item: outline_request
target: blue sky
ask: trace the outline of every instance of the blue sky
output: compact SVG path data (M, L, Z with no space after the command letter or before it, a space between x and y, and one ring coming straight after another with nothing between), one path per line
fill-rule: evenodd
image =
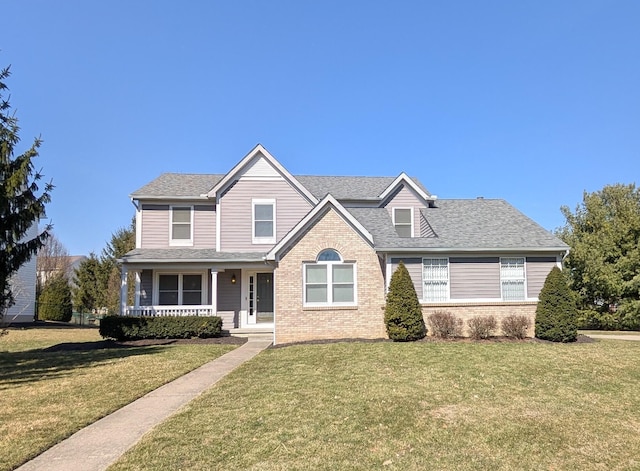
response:
M73 255L100 251L115 230L128 224L135 211L127 195L164 172L225 173L258 142L262 143L292 174L397 176L402 171L419 178L439 198L503 198L549 230L564 224L560 205L577 206L585 190L591 192L613 183L635 183L640 170L640 7L638 0L446 1L159 1L20 0L2 3L3 27L0 36L0 66L12 65L11 101L21 125L22 151L40 134L44 141L37 164L56 186L48 212L58 236Z

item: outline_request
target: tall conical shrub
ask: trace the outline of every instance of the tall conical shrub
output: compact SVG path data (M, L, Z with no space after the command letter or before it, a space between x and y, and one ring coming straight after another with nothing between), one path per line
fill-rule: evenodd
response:
M577 338L577 312L574 297L559 267L554 267L548 275L539 296L539 302L536 310L535 329L536 338L558 342L574 342Z
M385 322L387 333L390 339L397 341L412 341L424 338L427 332L418 298L411 278L402 260L391 278L385 306Z
M46 282L38 299L38 318L42 320L48 320L68 322L72 319L72 309L71 292L67 278L62 275L56 275Z

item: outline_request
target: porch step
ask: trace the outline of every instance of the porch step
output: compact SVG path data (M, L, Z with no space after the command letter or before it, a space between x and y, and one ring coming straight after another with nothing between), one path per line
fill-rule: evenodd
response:
M273 328L266 328L262 329L258 328L235 328L233 329L222 330L222 334L225 335L237 337L252 338L273 338Z

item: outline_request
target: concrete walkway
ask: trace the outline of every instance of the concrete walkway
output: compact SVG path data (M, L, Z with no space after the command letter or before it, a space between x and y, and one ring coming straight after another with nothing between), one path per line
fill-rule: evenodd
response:
M640 341L640 335L632 334L609 334L611 335L605 334L585 334L589 337L596 339L624 340L633 341Z
M213 385L238 366L252 358L272 344L272 337L267 338L250 338L245 344L234 350L151 392L146 395L74 434L17 469L21 471L43 470L50 471L102 471L117 460L122 454L138 442L142 436L155 426L174 414L182 407Z

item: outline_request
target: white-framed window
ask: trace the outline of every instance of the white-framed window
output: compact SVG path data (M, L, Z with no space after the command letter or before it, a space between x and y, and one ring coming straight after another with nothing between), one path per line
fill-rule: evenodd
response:
M449 262L448 258L423 258L423 301L428 302L436 302L447 301L449 298Z
M404 237L408 238L413 237L413 208L393 208L393 223L397 233L399 237Z
M158 273L156 278L157 282L157 305L203 305L206 293L203 273Z
M276 201L273 199L254 199L252 202L252 241L256 244L275 243L276 239Z
M170 245L193 245L193 206L170 206Z
M325 249L318 254L315 262L305 263L303 267L304 306L325 306L329 305L342 306L352 306L357 304L356 295L357 291L356 278L356 268L355 263L344 261L338 252L333 249Z
M525 257L504 257L500 259L500 272L502 299L506 301L517 301L526 299L525 288Z

